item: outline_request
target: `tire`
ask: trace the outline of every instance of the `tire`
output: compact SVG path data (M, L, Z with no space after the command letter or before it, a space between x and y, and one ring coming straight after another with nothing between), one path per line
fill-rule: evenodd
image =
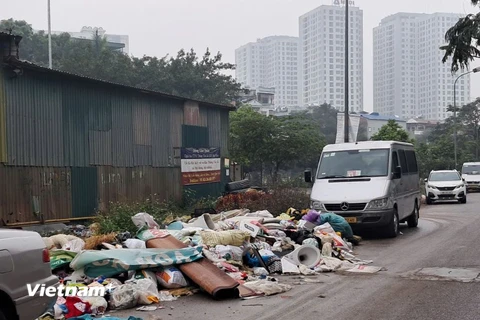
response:
M466 204L467 202L467 197L466 196L459 201L461 204Z
M394 238L398 236L399 232L399 221L397 209L394 209L394 212L391 220L387 226L385 232L386 237L390 238Z
M432 205L433 203L433 201L427 197L426 202L427 205Z
M415 203L413 213L408 217L407 222L409 228L414 228L418 226L418 222L420 213L419 211L420 211L419 207L417 203Z
M0 311L0 320L7 320L7 319L5 315L1 309Z

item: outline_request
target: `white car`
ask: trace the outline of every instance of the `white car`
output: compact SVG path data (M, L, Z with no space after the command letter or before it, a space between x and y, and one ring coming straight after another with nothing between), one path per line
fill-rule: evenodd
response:
M431 204L436 201L451 200L455 200L461 203L467 203L467 192L465 183L458 171L454 170L440 170L438 171L431 171L428 179L425 179L426 199L427 204Z

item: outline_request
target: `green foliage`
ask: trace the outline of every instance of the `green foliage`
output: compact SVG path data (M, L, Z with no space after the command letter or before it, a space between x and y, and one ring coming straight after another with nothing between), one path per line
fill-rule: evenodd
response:
M371 140L381 141L393 141L406 142L413 143L414 141L409 136L408 132L401 127L395 120L389 120L387 124L381 127L379 131L371 137Z
M69 34L65 33L60 35L52 35L52 53L53 67L60 70L108 81L186 97L216 103L229 104L237 99L241 86L230 75L225 75L225 71L234 71L234 65L222 62L222 55L219 53L212 55L208 48L201 58L193 50L187 51L182 49L173 57L166 56L162 58L144 56L140 58L127 56L121 52L110 50L107 40L97 36L92 41L88 40L71 38ZM31 25L24 21L16 21L11 19L0 21L0 31L12 30L12 34L17 34L23 37L20 47L20 58L44 66L48 66L48 40L45 32L34 33Z
M444 123L438 125L430 132L424 138L422 142L416 141L416 148L420 171L422 177L426 177L431 170L450 169L454 169L461 170L460 166L465 162L476 161L480 161L479 154L480 147L479 138L479 133L480 109L479 111L480 99L457 109L457 157L458 167L455 169L454 154L454 124L453 117L448 118ZM450 107L449 111L454 111Z
M460 69L468 68L470 62L476 58L480 57L480 50L477 49L480 43L480 13L475 14L469 14L465 17L458 20L458 22L447 31L445 35L446 45L439 48L445 52L442 61L444 64L450 57L452 60L451 69L453 73L457 72ZM476 6L479 4L479 0L471 0L472 5Z
M246 106L231 114L230 126L231 148L232 158L237 162L247 166L256 165L269 170L274 182L277 181L279 170L283 167L311 161L318 158L325 143L318 126L310 115L302 113L284 117L268 117L258 113L251 108Z
M251 212L263 210L268 210L272 215L277 216L283 213L291 207L293 207L301 210L309 207L309 196L306 191L306 188L291 188L277 187L269 193L257 192L256 191L243 193L226 195L220 199L217 204L217 211L219 212L237 209L249 209Z
M153 216L156 221L160 224L169 216L176 216L180 217L186 213L185 210L173 202L167 201L160 201L149 199L142 202L137 202L127 203L123 202L111 203L109 209L105 212L99 212L95 220L99 223L99 231L101 234L105 234L113 232L121 232L128 231L134 235L138 230L131 220L132 216L141 212L145 212Z

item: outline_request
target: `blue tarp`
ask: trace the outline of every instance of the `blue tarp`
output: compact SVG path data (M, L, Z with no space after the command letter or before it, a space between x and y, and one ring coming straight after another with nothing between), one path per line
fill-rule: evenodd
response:
M328 222L336 232L341 232L343 237L348 239L353 238L353 232L351 227L347 221L342 217L334 213L321 213L320 216L317 221L317 224L320 225Z
M92 277L102 276L109 277L122 273L126 271L153 268L160 266L168 266L181 264L195 261L203 258L201 246L178 249L165 250L163 249L125 249L105 250L99 251L91 250L83 251L76 256L69 265L73 270L84 270L85 275Z

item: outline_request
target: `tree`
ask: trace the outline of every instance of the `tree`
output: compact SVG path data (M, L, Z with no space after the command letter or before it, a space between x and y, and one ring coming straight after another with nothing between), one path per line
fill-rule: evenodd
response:
M320 131L325 137L327 143L331 144L335 143L336 139L337 127L337 115L338 111L329 104L325 103L317 107L313 107L312 113L312 117L319 127Z
M146 56L140 57L131 57L123 53L110 49L107 40L97 35L91 40L73 38L67 33L59 35L52 35L52 53L53 67L60 70L103 80L186 97L216 103L229 104L237 100L241 87L232 76L224 74L235 69L233 64L222 62L222 54L218 53L214 55L208 50L199 58L193 49L187 52L182 49L173 57L166 56L162 58ZM48 66L48 39L44 31L36 33L27 22L10 19L0 21L0 31L6 31L23 36L20 46L20 58L44 66Z
M292 166L297 163L317 161L325 144L324 138L311 118L304 114L296 114L298 115L275 118L275 130L271 137L271 141L268 146L267 158L271 165L270 167L273 184L277 183L279 170L286 165Z
M480 57L480 52L477 48L480 44L480 13L475 14L469 14L465 17L458 20L458 22L447 31L445 35L445 39L448 44L439 48L445 52L442 62L446 63L451 56L452 60L451 69L453 73L458 71L460 69L468 68L470 62L476 58ZM479 4L480 0L471 0L473 6L477 6Z
M371 137L371 140L375 140L380 141L378 140L389 141L396 141L413 143L413 139L410 138L408 132L401 127L395 120L389 120L387 124L381 127L379 131Z
M231 114L230 123L231 132L230 136L232 159L239 163L252 169L265 170L269 171L274 184L278 181L279 170L293 167L297 164L307 162L316 161L325 143L323 137L316 124L309 115L301 113L285 117L268 117L256 112L248 105Z

